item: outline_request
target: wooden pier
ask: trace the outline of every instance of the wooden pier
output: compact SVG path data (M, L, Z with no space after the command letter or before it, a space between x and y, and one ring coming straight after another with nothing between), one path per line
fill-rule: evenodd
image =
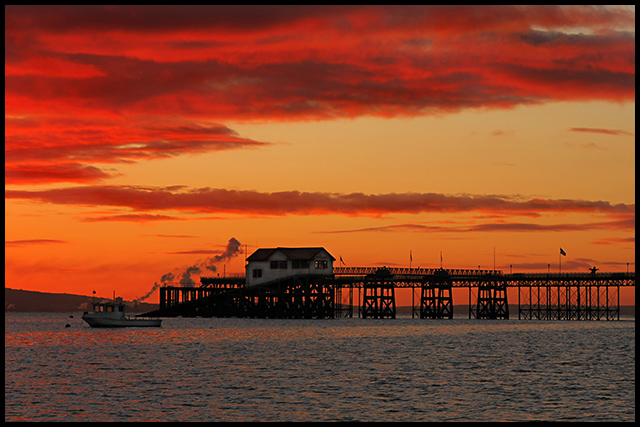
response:
M453 288L466 288L468 293L469 319L504 319L515 318L510 312L508 290L512 296L517 291L517 318L537 320L620 320L620 287L635 286L635 273L552 273L548 274L530 273L506 274L498 270L450 269L419 269L364 267L334 267L332 275L295 275L256 286L246 287L244 278L201 278L201 286L188 288L171 286L160 288L160 308L144 316L169 317L246 317L269 318L327 318L360 316L364 318L396 318L396 289L407 288L420 293L418 305L414 303L412 313L422 319L453 319Z

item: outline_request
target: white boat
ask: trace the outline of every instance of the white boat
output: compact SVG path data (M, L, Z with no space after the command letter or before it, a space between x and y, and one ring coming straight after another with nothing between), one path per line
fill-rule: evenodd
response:
M160 327L162 319L141 318L125 316L125 306L120 297L113 301L105 302L93 302L93 312L84 312L82 319L88 323L92 327Z

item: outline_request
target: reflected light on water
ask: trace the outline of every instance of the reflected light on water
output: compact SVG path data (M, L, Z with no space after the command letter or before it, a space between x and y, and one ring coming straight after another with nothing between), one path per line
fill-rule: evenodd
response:
M633 420L635 416L635 322L570 322L393 319L278 320L274 319L164 319L162 328L138 329L92 329L74 320L68 329L59 315L5 314L5 421L408 421Z

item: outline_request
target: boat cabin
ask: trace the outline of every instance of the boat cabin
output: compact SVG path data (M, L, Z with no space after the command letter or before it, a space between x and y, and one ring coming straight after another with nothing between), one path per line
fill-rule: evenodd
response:
M125 316L125 305L122 301L122 298L118 297L115 301L97 302L93 302L93 313L99 313L107 315L117 318Z
M280 247L276 248L262 248L257 250L247 258L246 273L246 287L256 286L271 281L297 275L333 275L333 263L335 259L328 251L321 247L286 248Z

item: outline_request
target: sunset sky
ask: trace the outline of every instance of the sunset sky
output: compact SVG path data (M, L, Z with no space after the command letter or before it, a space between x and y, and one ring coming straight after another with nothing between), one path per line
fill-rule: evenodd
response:
M568 254L561 259L563 272L586 272L594 265L602 271L635 272L635 7L600 6L70 6L5 6L5 286L16 289L107 296L114 292L128 300L146 296L158 283L199 283L199 276L244 274L244 257L260 247L322 246L348 266L440 267L451 268L494 268L516 272L558 272L560 247ZM622 303L634 303L634 290L628 289ZM158 303L157 291L147 301Z

